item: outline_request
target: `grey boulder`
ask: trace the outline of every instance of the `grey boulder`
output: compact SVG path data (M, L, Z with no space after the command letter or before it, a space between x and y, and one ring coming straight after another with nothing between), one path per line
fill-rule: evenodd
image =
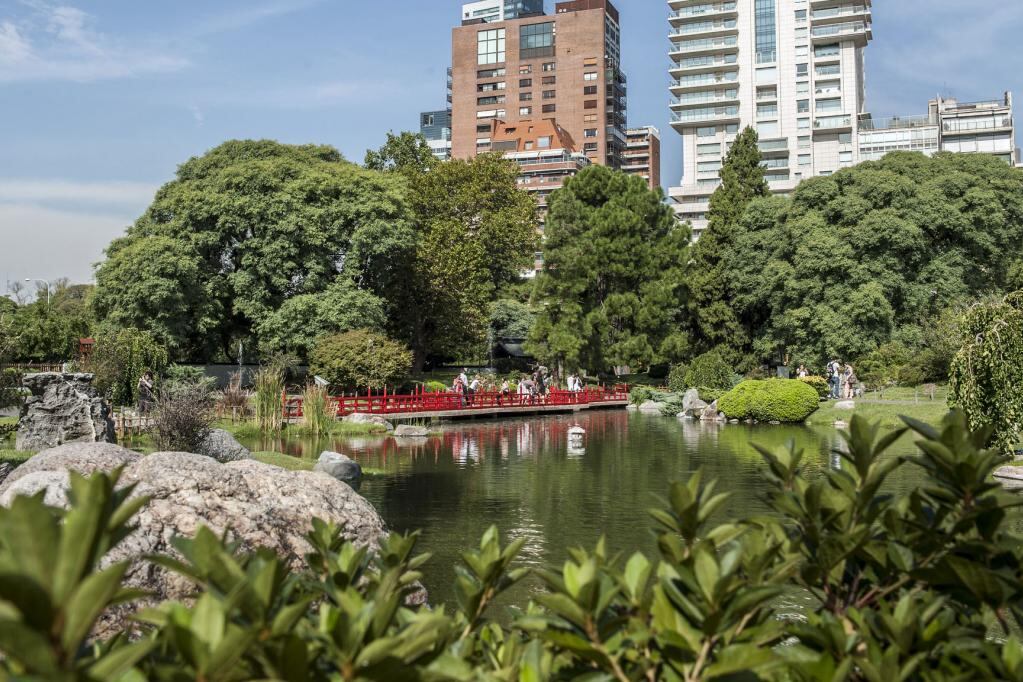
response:
M374 415L359 413L354 413L344 417L342 420L343 423L357 424L370 424L379 426L384 428L388 431L393 431L394 427L389 421L382 417Z
M840 401L835 403L834 408L840 410L856 410L856 405L855 401L849 400L844 401Z
M94 375L78 373L37 373L24 376L21 383L31 393L22 407L16 438L16 449L24 451L37 451L71 442L108 442L112 440L112 430L108 428L103 412L103 402L92 384Z
M408 438L427 437L429 434L429 430L424 427L411 425L403 425L405 424L396 426L393 435L399 438Z
M83 475L89 475L96 471L109 472L117 468L129 466L141 459L141 455L126 448L109 443L71 443L44 450L35 455L9 473L0 486L0 500L5 499L7 491L19 480L37 472L66 472L73 471Z
M239 443L232 434L222 429L212 429L199 448L199 454L210 457L222 463L251 459L251 452Z
M330 451L323 451L314 467L314 472L321 472L350 485L358 485L362 478L362 470L360 464L343 454Z
M638 408L641 413L648 414L662 414L662 403L653 400L649 400L642 403Z
M304 536L311 528L311 519L317 517L337 525L345 538L360 546L377 547L386 536L386 525L371 505L344 482L310 471L289 471L249 459L222 464L206 456L186 453L164 452L136 458L88 456L80 460L62 451L65 446L37 456L15 471L12 477L31 464L33 470L3 484L0 504L9 505L14 496L43 492L48 503L66 506L69 471L108 471L127 462L119 485L137 484L132 496L144 496L149 499L135 517L136 529L104 557L103 565L127 559L131 564L124 581L126 587L141 589L153 595L147 602L117 608L105 615L95 635L104 638L128 626L132 610L160 601L189 599L195 588L189 581L145 559L154 553L182 558L172 544L174 537L192 537L202 525L219 534L226 533L245 553L261 547L275 551L293 571L302 568L310 548ZM425 591L417 598L425 601Z

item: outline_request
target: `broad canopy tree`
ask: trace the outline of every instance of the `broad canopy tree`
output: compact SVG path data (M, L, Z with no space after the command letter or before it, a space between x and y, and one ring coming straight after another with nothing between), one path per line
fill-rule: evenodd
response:
M688 258L689 229L678 224L660 191L651 191L641 179L595 165L584 170L551 195L544 250L546 267L537 280L537 300L543 307L530 335L529 349L540 359L568 370L583 368L604 373L620 366L645 368L652 364L676 361L688 351L688 340L681 330L682 294L682 271Z
M320 295L337 288L359 291L366 306L396 309L404 305L394 297L407 270L414 234L403 181L346 162L335 149L324 146L295 146L265 141L230 141L180 166L176 178L160 189L152 205L107 252L107 260L97 267L98 291L93 304L98 315L120 325L149 330L180 359L233 358L238 340L251 341L257 330L271 330L272 350L290 350L289 332L279 328L282 307L294 297Z

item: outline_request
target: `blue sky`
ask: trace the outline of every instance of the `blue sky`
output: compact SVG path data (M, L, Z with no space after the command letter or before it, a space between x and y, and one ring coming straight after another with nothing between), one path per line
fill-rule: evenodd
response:
M460 0L164 0L0 0L0 284L35 277L88 281L104 246L145 208L157 186L171 179L177 164L230 138L272 138L291 143L317 142L335 145L350 159L360 162L367 147L378 146L388 130L415 129L419 111L443 106L451 27L459 18ZM993 98L1008 88L1023 97L1023 51L1017 46L1023 27L1023 1L985 4L983 12L963 0L876 0L873 41L867 53L868 108L877 116L925 113L927 100L939 92L969 100ZM618 0L623 26L623 62L629 81L629 124L654 124L663 132L665 185L679 182L680 140L667 123L667 4L661 0Z

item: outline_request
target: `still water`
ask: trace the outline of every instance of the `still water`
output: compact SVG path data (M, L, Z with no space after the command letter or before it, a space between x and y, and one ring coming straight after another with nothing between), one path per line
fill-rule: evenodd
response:
M533 567L561 565L569 547L592 547L603 534L612 552L643 550L652 556L656 548L647 511L666 495L671 482L683 480L699 469L732 496L721 514L723 518L737 518L765 511L762 460L751 443L773 448L793 439L804 450L811 473L837 464L831 451L841 443L836 430L793 426L756 426L706 424L616 410L512 420L446 423L439 435L425 439L363 438L316 442L293 440L260 444L314 460L324 448L342 452L382 474L365 480L360 491L373 504L391 528L400 531L421 530L419 550L434 555L424 569L424 581L435 605L453 600L453 569L462 551L474 546L489 525L497 525L505 539L526 538L520 562ZM889 483L896 494L919 485L922 479L916 467L900 467ZM539 586L534 580L518 588L506 601L523 604ZM568 431L573 425L586 429L582 447L570 447ZM912 453L914 446L908 437L892 450L894 455Z

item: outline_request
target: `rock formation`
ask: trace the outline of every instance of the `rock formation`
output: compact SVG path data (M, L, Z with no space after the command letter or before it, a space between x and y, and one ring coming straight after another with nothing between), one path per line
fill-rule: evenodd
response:
M199 453L212 458L222 463L251 459L251 452L239 443L230 433L222 429L212 429L204 440Z
M92 385L94 375L88 374L53 373L27 374L23 379L23 384L31 393L22 408L16 439L16 449L24 451L35 451L73 442L108 442L112 440L103 409L103 402Z
M314 467L314 471L323 473L352 486L358 486L362 478L362 470L359 463L340 453L328 451L323 451Z

